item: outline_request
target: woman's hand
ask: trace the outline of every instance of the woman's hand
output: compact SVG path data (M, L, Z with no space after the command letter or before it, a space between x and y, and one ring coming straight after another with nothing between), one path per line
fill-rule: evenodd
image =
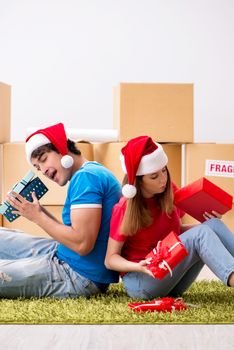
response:
M219 213L215 211L210 212L212 213L205 212L203 215L203 216L205 219L206 220L212 219L213 218L217 218L221 220L222 219L222 215Z
M7 195L7 200L10 204L10 205L16 209L16 210L12 211L13 214L17 214L22 216L26 218L31 221L36 222L36 220L42 209L38 200L34 192L32 194L33 202L30 202L23 197L19 194L13 191L11 193Z
M153 273L146 267L149 265L152 258L150 258L148 259L142 260L138 263L139 267L139 272L141 272L145 273L154 278L154 277Z

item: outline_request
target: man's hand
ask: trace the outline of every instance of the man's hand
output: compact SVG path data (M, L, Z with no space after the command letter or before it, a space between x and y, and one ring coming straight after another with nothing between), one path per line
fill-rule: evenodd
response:
M7 195L7 200L10 204L10 205L16 209L16 210L12 211L13 214L17 214L22 216L26 218L31 221L36 222L36 220L40 214L41 210L42 210L39 202L34 192L33 191L32 196L33 202L30 202L23 197L19 194L13 191L11 193Z

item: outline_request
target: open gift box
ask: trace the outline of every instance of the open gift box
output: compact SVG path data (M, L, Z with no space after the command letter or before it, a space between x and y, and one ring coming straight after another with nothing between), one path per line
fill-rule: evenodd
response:
M210 212L215 211L221 214L225 213L232 208L232 203L233 197L222 189L210 181L203 177L192 183L176 191L174 197L174 201L175 205L197 220L201 222L205 221L203 214L206 212Z
M172 277L172 271L174 267L186 257L189 254L178 236L172 231L162 240L158 242L157 246L144 258L147 259L151 258L150 263L147 267L153 274L155 278L162 279L169 273Z
M37 177L34 178L34 174L35 175L33 171L29 171L21 181L12 187L11 191L18 193L26 199L31 202L33 201L32 196L32 192L35 192L37 199L40 199L48 190L48 189L41 180ZM18 214L14 214L11 212L15 210L15 208L11 206L9 202L5 201L4 202L0 207L0 214L4 215L9 222L12 222L20 216Z

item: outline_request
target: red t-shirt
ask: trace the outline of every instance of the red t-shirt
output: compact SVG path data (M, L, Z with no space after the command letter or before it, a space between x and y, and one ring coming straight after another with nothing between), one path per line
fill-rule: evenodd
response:
M142 229L132 236L125 236L120 233L120 227L126 208L126 200L123 196L118 203L114 206L110 226L110 237L117 241L125 242L122 249L121 255L129 261L138 262L143 259L144 259L147 254L156 246L158 241L161 240L173 230L176 234L180 235L180 218L185 214L179 208L175 207L173 211L169 217L158 208L155 198L145 199L145 202L153 218L152 224L148 227ZM173 191L174 191L178 188L172 183Z

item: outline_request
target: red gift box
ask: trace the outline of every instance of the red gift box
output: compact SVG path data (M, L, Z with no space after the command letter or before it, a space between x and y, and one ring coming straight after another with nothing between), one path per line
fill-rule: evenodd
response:
M204 177L180 189L175 192L174 201L177 207L178 207L197 220L201 222L205 222L205 218L203 216L204 212L208 212L210 213L214 210L221 214L225 213L232 208L233 197L222 189Z
M169 297L163 297L165 298L161 298L145 302L141 302L129 303L128 306L136 312L148 311L169 312L177 310L184 310L188 308L188 307L184 302L182 298L178 298L176 299Z
M147 267L153 274L155 278L162 279L169 273L172 277L172 269L188 255L187 251L180 239L172 230L162 241L159 241L157 245L145 258L146 259L150 258L151 259L150 263Z

